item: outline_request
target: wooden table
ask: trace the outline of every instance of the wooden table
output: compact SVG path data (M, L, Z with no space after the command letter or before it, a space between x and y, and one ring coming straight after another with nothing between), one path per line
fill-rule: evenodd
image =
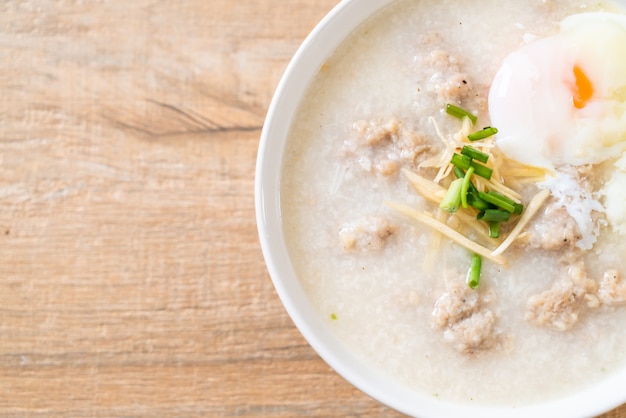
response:
M400 416L350 386L321 361L296 330L280 304L264 266L255 225L253 189L256 150L267 106L286 64L304 37L334 4L336 0L253 0L121 1L4 1L0 9L0 243L0 417L40 417L347 416ZM603 417L626 417L626 406Z

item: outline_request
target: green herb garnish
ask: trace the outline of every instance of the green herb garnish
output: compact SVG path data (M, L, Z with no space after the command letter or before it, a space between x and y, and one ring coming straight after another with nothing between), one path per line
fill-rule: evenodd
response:
M499 237L500 229L500 222L489 222L489 236L492 238L497 238Z
M475 174L488 180L490 180L492 175L493 171L492 169L484 165L472 161L470 164L471 167L474 167L475 170Z
M467 117L471 120L472 124L476 124L477 117L469 112L459 107L452 104L447 104L446 107L446 113L457 118L462 119L465 117Z
M475 141L487 138L497 133L498 132L497 128L491 127L486 127L481 130L470 134L468 136L468 140L473 141Z
M479 193L479 197L483 200L494 205L511 213L520 214L523 208L523 206L519 204L507 197L497 192L493 191L489 191L485 193Z
M475 160L485 163L488 161L489 155L475 148L467 145L462 147L461 154L465 155Z
M452 164L456 167L462 170L466 171L470 166L472 161L471 157L468 156L455 153L455 154L452 155L450 162Z
M450 163L462 170L467 170L471 167L474 167L474 174L475 174L488 180L492 177L492 169L488 167L476 162L470 157L467 155L465 155L454 153L451 158Z
M463 178L461 190L461 204L463 208L468 208L468 202L467 198L471 182L471 177L475 170L474 167L470 166Z
M482 260L479 254L473 253L472 256L470 268L468 272L467 279L467 283L470 288L475 289L479 286L480 279Z
M443 210L449 213L455 213L458 209L461 204L461 193L463 185L464 179L460 178L455 180L451 183L442 200L439 207Z
M507 222L510 218L510 212L500 209L487 209L482 211L477 215L477 219L487 222Z
M479 193L470 181L470 189L468 193L467 200L468 198L468 204L479 211L485 211L483 210L494 208L492 205L479 198Z

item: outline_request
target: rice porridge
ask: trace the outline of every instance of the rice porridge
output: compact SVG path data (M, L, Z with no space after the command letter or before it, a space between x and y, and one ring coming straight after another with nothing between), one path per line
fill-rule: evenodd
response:
M625 146L626 78L605 69L594 54L621 55L622 10L615 3L547 0L507 1L398 0L363 25L320 68L293 122L283 162L281 208L286 239L294 266L314 305L339 339L362 359L410 388L442 399L515 406L550 399L590 384L622 367L626 356L626 289L623 235L626 231L626 172ZM466 204L472 187L485 194L507 195L514 204L506 215L503 203L494 210L507 219L475 219L488 212ZM466 145L490 157L486 163L461 169L448 163ZM443 209L455 183L463 186L462 207ZM468 271L474 260L481 261L479 285L468 286ZM493 124L498 133L475 141L466 137ZM485 166L494 173L491 180L476 175ZM453 114L456 108L476 116L476 123L466 116ZM567 67L563 81L556 72L560 64ZM586 30L601 38L595 44L590 38ZM619 61L605 66L621 69Z

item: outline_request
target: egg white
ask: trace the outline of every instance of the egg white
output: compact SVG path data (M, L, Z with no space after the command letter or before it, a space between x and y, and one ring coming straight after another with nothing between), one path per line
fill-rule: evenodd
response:
M576 14L561 21L559 33L554 36L535 40L507 56L492 83L489 95L489 111L492 125L499 129L497 144L508 157L523 163L552 170L559 164L583 165L597 163L620 156L626 147L626 15L599 12ZM575 67L579 67L590 81L593 88L593 94L581 109L574 106L574 93L576 86Z

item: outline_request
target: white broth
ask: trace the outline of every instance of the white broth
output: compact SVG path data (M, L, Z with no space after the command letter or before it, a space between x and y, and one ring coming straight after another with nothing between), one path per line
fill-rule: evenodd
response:
M480 286L472 291L464 282L472 253L444 236L436 247L437 233L384 204L395 201L434 214L437 206L415 191L401 169L409 169L432 180L437 171L418 166L442 151L435 125L445 137L460 130L462 122L444 112L445 103L453 102L479 116L475 130L491 124L487 100L491 83L505 57L525 43L558 33L560 20L577 12L621 11L617 5L604 1L589 3L578 1L507 1L399 0L376 15L347 39L319 71L295 115L283 162L281 206L285 236L296 272L315 307L341 342L360 358L410 388L437 398L485 404L518 406L553 398L589 385L622 367L626 356L626 308L620 306L622 297L604 286L605 273L616 271L618 281L626 272L623 237L605 223L602 212L595 215L601 230L593 247L584 251L571 244L545 243L546 236L565 229L553 213L544 214L546 205L527 228L545 240L534 245L526 233L505 252L506 267L483 258ZM459 308L446 306L442 296L454 291L467 304L472 320L482 324L485 335L464 336L440 310ZM543 298L570 292L576 306L558 318L539 312ZM574 174L588 180L595 197L611 174L612 160ZM532 183L519 187L525 204L539 189ZM585 279L576 278L575 267L583 265ZM570 223L573 238L577 238L576 225ZM540 224L551 220L558 225Z

